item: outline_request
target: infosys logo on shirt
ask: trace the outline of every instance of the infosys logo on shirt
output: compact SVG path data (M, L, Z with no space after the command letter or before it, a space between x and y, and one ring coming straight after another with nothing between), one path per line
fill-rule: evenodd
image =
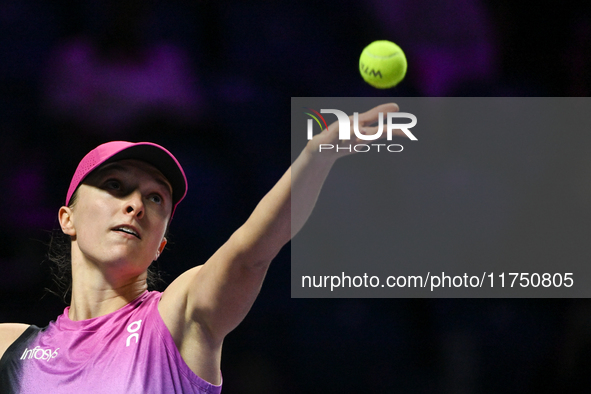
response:
M37 346L35 348L31 349L26 348L20 359L22 360L31 359L33 358L39 360L43 360L48 361L58 356L58 352L59 348L54 350L50 349L44 349Z

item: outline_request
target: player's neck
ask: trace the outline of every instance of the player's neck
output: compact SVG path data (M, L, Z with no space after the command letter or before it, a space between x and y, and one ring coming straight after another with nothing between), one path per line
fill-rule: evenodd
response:
M126 288L116 289L93 290L87 289L81 291L73 284L72 297L69 312L69 318L74 321L84 320L106 315L116 311L129 303L138 297L146 290L146 286L142 286L138 283L137 285L131 285Z
M73 242L71 255L72 259L72 294L69 315L70 319L76 321L89 319L105 315L114 312L140 296L147 288L147 272L139 271L124 260L117 262L95 261L80 251Z
M72 292L71 303L69 313L69 318L75 321L84 320L101 316L114 312L140 296L143 292L147 290L146 273L137 276L123 279L110 277L103 272L97 269L76 269L73 264L72 277Z

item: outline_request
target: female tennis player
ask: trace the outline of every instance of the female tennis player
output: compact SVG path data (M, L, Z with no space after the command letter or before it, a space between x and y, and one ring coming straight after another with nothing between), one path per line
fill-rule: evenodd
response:
M71 302L62 315L44 328L23 324L0 324L0 387L3 393L220 393L222 381L220 363L223 340L244 318L256 298L271 261L309 217L325 178L336 159L351 153L345 150L318 153L320 144L338 144L338 123L336 122L313 138L285 174L257 206L249 218L205 264L190 269L173 281L163 293L147 290L148 266L160 256L167 242L165 235L178 204L186 195L187 185L182 167L169 151L152 143L109 142L94 149L81 160L71 181L64 206L59 209L58 217L62 231L71 238ZM398 111L396 104L384 104L358 116L362 133L375 134L378 113Z

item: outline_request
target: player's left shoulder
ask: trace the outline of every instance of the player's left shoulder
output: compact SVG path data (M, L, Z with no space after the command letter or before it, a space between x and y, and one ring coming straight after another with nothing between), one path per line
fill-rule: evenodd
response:
M162 295L158 307L158 311L172 337L181 356L189 368L198 376L213 384L221 384L221 378L219 374L222 342L213 341L207 331L194 317L193 311L189 310L190 301L188 300L191 286L195 286L195 278L200 272L203 266L197 266L185 272L169 285Z

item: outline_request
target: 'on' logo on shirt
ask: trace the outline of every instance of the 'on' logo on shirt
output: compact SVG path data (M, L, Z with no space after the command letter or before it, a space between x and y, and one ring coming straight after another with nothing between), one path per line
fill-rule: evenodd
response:
M139 333L137 332L141 327L142 320L138 320L133 322L127 326L127 331L132 334L131 335L127 337L126 343L126 347L129 347L131 343L132 338L135 338L135 343L139 343Z

